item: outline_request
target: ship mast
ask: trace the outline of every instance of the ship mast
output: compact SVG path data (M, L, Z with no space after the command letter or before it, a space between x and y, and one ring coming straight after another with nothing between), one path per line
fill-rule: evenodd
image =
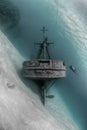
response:
M48 39L45 35L46 31L49 31L44 27L39 31L42 31L43 35L43 42L39 43L37 43L40 47L39 52L37 58L41 58L40 57L43 52L43 59L47 59L47 57L48 55L48 59L51 59L49 54L48 47L50 44L54 44L52 42L48 42ZM47 55L46 54L47 52Z
M45 60L46 56L46 43L44 41L43 46L43 57ZM44 27L39 31L42 31L43 38L43 42L45 38L45 34L48 30Z
M43 25L43 28L39 31L42 31L43 39L44 41L45 37L45 33L48 31Z

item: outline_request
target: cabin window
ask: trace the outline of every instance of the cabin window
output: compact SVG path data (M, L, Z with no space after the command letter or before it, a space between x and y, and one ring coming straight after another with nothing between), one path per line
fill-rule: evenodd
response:
M44 61L39 61L39 63L50 63L49 59L48 61L42 60Z

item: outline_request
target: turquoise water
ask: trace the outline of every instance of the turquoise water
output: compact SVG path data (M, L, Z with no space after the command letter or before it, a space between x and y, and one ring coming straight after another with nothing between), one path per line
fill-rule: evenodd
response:
M46 35L50 38L48 39L56 44L52 45L51 45L50 49L51 57L55 59L60 59L65 61L67 68L67 77L64 79L56 81L54 85L60 94L75 121L81 126L82 130L87 130L87 79L86 81L87 73L87 42L87 25L86 27L87 18L86 13L87 15L87 1L85 0L54 0L43 0L45 1L39 0L15 0L11 0L19 10L20 18L19 24L17 25L13 28L4 29L4 31L8 36L8 37L12 42L14 45L26 59L31 58L29 59L35 58L37 51L38 51L37 46L34 45L35 42L38 42L42 40L41 33L39 30L44 26L49 30ZM70 65L72 65L76 68L77 74L74 74L69 68ZM57 90L55 94L56 96L57 94ZM54 89L53 87L52 90Z

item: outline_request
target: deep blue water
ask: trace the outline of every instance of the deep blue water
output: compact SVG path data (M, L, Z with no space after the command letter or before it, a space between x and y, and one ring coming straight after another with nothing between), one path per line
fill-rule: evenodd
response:
M38 42L42 40L41 33L39 30L44 26L49 30L46 35L50 38L48 39L56 44L52 45L51 45L50 49L51 57L55 59L60 59L64 61L65 61L67 68L67 77L64 79L56 81L54 85L60 94L62 98L66 104L74 119L82 128L82 130L87 130L87 78L86 80L87 74L87 25L86 27L87 21L87 0L43 0L18 0L11 0L19 10L20 18L19 24L12 28L4 29L4 31L8 36L8 37L12 42L14 45L26 59L31 58L29 59L35 58L37 51L38 47L33 44L36 42ZM69 65L73 65L76 69L77 70L77 74L75 74L69 69Z

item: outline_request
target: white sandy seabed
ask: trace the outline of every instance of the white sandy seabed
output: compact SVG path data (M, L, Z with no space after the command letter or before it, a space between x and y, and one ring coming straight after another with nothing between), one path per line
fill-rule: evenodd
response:
M69 114L65 108L64 110L64 106L63 102L59 96L59 100L58 98L59 106L61 107L56 106L55 101L52 103L51 104L49 103L47 108L50 110L51 109L53 110L54 116L54 117L44 108L38 96L39 95L34 94L30 89L26 87L22 80L20 78L18 74L18 72L20 69L21 71L23 59L24 60L16 49L10 42L2 32L0 32L0 130L80 130ZM57 117L55 116L56 114L57 116Z

